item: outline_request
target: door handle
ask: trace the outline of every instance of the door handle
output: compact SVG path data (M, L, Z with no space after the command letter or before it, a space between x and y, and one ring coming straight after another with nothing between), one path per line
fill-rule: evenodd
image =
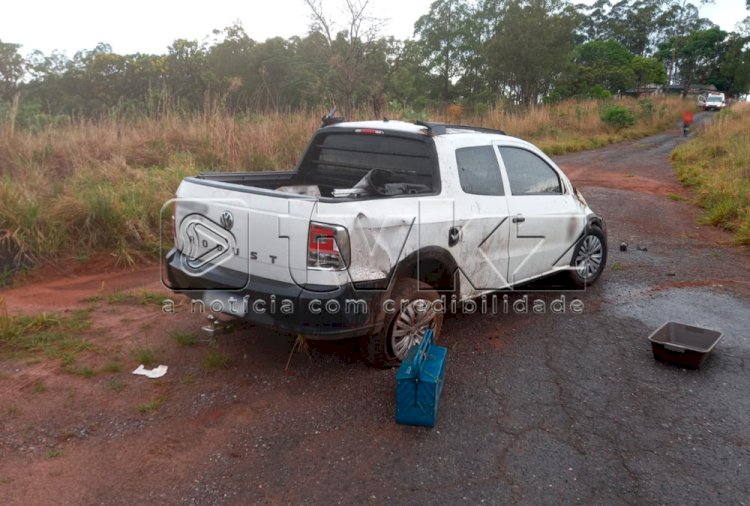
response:
M521 223L525 222L525 217L521 216L522 215L517 215L512 218L512 223Z

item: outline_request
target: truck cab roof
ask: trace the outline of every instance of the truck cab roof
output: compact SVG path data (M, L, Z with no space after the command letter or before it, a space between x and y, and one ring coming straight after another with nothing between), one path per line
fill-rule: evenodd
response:
M337 128L395 132L409 134L434 136L464 134L477 134L490 135L500 137L509 137L504 131L490 128L466 125L439 123L430 123L418 121L413 123L397 120L376 120L374 121L340 122L322 128Z

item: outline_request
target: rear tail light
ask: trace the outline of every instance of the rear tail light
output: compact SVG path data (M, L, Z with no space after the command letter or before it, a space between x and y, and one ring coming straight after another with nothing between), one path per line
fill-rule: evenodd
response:
M340 226L315 223L311 223L309 229L307 264L308 268L336 270L345 270L349 263L350 249L348 233L345 228Z

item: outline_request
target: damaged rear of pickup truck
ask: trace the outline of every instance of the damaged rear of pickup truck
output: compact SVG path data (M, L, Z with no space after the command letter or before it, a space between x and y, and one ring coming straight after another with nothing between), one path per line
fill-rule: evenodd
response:
M608 259L605 222L591 210L560 169L535 146L499 131L469 126L385 121L327 122L315 134L294 171L283 172L209 173L186 178L177 190L173 212L175 246L167 255L166 283L172 290L189 295L214 311L313 339L359 338L365 359L372 365L386 367L398 364L411 346L419 342L428 328L439 336L448 301L465 301L566 270L575 286L584 286L598 279Z

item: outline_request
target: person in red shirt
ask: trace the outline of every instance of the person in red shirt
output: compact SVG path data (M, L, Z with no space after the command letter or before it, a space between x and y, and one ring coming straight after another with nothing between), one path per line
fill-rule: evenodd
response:
M693 113L690 111L685 111L683 114L683 130L684 136L688 136L690 126L693 122Z

